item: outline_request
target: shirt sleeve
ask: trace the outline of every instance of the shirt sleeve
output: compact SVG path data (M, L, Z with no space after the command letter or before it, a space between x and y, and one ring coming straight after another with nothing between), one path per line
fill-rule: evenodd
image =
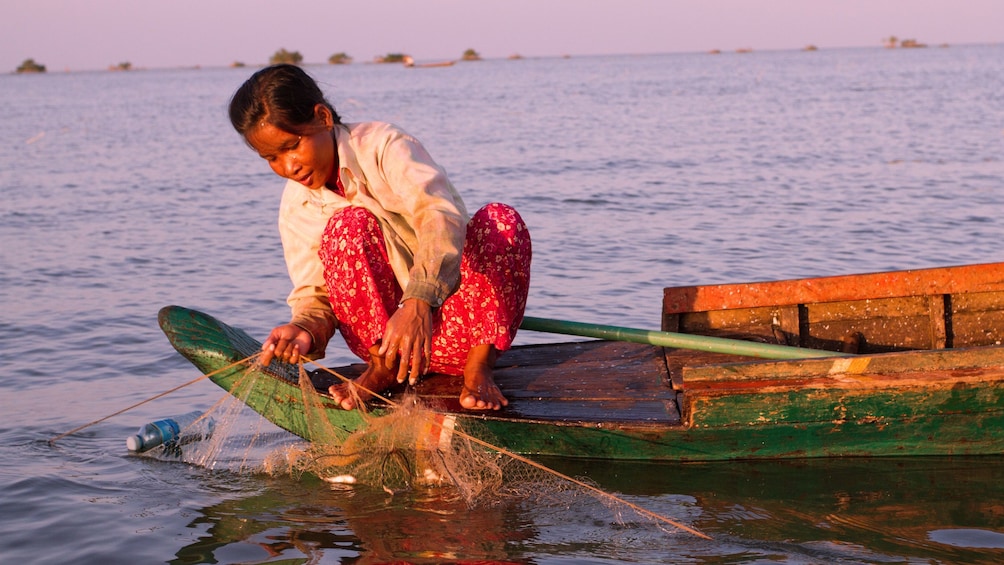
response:
M288 272L294 288L286 299L292 311L291 323L307 331L312 336L312 350L306 354L315 359L323 358L328 343L338 327L338 323L331 308L323 276L323 267L317 256L321 234L326 224L326 218L323 213L311 207L302 197L300 187L291 181L284 190L279 217L279 230Z
M434 162L424 147L411 136L397 129L394 135L390 135L380 154L381 175L396 197L384 200L388 209L406 218L414 234L413 262L409 272L408 282L403 291L402 300L416 297L438 308L459 286L461 256L466 234L467 213L462 201L441 167Z

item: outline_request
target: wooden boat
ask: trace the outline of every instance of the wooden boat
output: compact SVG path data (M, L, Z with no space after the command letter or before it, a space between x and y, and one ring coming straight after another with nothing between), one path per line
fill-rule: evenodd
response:
M462 410L458 403L459 379L437 374L413 387L440 415L442 422L473 422L494 443L520 454L612 459L685 461L809 457L1004 454L1004 274L1004 263L989 264L756 283L665 288L663 299L663 332L647 332L660 336L713 340L717 345L706 350L612 340L593 340L515 347L500 358L495 378L511 403L504 410L488 413ZM207 375L258 351L261 344L242 331L200 312L170 305L160 312L160 325L175 348ZM310 440L295 368L273 361L244 401L253 409L286 430ZM325 393L334 378L324 371L313 371L311 378L331 423L349 431L367 424L359 411L340 411ZM213 373L212 381L231 391L243 367ZM720 344L740 344L743 356L715 348ZM345 376L359 375L362 365L337 368ZM371 415L379 417L382 407L373 402ZM528 317L524 329L541 321Z

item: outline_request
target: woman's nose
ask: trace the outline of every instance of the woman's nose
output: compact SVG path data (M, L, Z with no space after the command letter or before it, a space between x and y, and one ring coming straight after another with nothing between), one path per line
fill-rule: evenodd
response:
M285 164L286 176L289 177L294 177L301 167L297 160L292 157L288 157Z

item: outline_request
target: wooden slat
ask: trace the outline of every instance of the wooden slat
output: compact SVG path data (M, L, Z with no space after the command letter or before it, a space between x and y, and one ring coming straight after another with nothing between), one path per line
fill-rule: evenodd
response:
M829 302L817 304L806 304L807 312L807 320L809 324L815 324L839 321L881 319L888 319L900 317L913 317L928 318L930 311L928 296L910 296L906 297L885 298L849 301Z
M929 302L930 336L931 334L930 349L943 349L948 347L948 340L945 303L946 299L945 295L933 295L928 298Z
M664 288L663 315L687 312L856 300L867 298L888 298L906 296L1000 291L1004 289L1004 262L988 264L814 278L754 283Z
M810 359L795 361L762 361L714 365L686 366L682 368L684 389L692 391L708 387L718 389L747 389L768 386L800 387L811 381L836 385L842 380L861 382L857 386L867 386L868 378L875 379L875 386L884 386L878 381L893 382L899 374L916 373L956 373L959 379L970 380L1004 382L1004 347L975 347L975 348L920 351L828 359Z
M863 353L886 352L909 349L930 349L930 318L925 314L906 317L880 318L859 320L833 321L812 324L803 338L803 346L810 348L824 348L828 349L839 348L839 344L853 334L860 334L864 336Z
M780 331L784 338L783 343L793 346L803 346L802 333L802 318L799 306L787 306L781 308L778 314L777 325L776 329Z

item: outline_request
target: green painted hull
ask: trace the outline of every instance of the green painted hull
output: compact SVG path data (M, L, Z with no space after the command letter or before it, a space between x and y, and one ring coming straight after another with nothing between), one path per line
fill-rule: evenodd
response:
M496 373L501 387L507 374L534 373L516 389L503 388L512 403L506 409L488 414L465 411L441 394L428 395L448 415L493 443L522 454L626 460L696 461L861 456L981 455L1004 453L1004 350L997 346L951 350L894 352L854 358L835 358L774 362L722 356L717 361L638 377L622 387L614 377L594 368L602 366L626 373L619 356L606 359L606 365L576 365L576 358L536 368L517 363ZM204 313L171 305L160 312L160 325L174 347L216 383L276 425L308 440L322 439L312 437L295 368L275 362L253 379L241 379L249 369L241 366L220 370L259 351L260 342ZM339 410L323 392L316 392L329 422L348 433L367 424L360 412ZM632 390L652 386L628 398L595 398L588 391ZM564 370L556 382L567 383L570 392L543 385L544 374ZM654 353L664 365L670 353L654 347L640 354ZM573 347L580 358L589 353L579 344L557 345L553 348ZM637 365L641 374L651 365L644 360ZM546 353L549 346L528 346ZM241 383L255 382L250 391ZM378 407L368 417L381 415Z

